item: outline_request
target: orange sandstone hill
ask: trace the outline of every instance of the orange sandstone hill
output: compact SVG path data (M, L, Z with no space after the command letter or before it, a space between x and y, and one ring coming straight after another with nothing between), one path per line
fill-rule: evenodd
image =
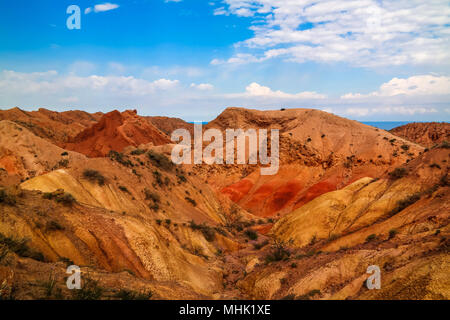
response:
M152 143L155 145L160 145L170 143L170 141L165 134L160 131L143 117L138 116L136 110L132 111L126 111L121 113L118 111L113 111L103 115L99 122L81 132L63 145L64 148L82 153L90 157L104 157L112 150L120 152L127 146L137 146L141 144Z
M91 114L83 111L74 111L56 112L41 108L36 111L25 111L16 107L8 110L0 110L0 120L7 120L12 121L28 129L36 135L47 140L57 144L67 142L70 137L74 136L97 122L103 114L99 112Z
M259 165L175 165L170 160L172 145L164 132L183 124L182 120L160 119L153 125L147 117L138 117L134 111L114 111L100 117L98 122L76 110L69 114L38 111L29 113L16 109L1 112L8 115L0 124L0 299L334 299L450 299L449 210L450 206L449 145L445 141L428 149L382 130L316 110L298 109L282 111L263 111L229 108L205 128L280 128L280 170L275 176L261 176ZM66 267L73 264L82 267L83 290L68 290ZM382 273L380 290L367 290L367 266L378 265ZM68 142L61 138L71 130L78 131ZM59 118L72 117L73 122L57 124ZM121 153L113 157L104 157L111 149ZM22 124L17 121L26 117L30 119Z
M408 140L419 144L428 147L434 146L435 144L450 140L450 123L442 122L444 123L431 122L433 123L412 123L389 130L393 134Z
M377 178L417 156L423 151L423 147L382 130L318 110L304 109L290 109L283 111L263 111L238 108L228 108L205 127L224 130L228 128L280 129L280 168L278 174L271 176L261 176L254 166L233 166L225 168L224 166L199 167L195 168L210 184L214 185L232 200L253 214L264 217L285 214L307 203L321 194L339 189L363 177Z
M166 134L170 137L173 131L177 129L184 129L188 130L193 136L193 129L194 125L183 120L178 118L165 117L155 116L149 116L151 117L146 117L153 125Z

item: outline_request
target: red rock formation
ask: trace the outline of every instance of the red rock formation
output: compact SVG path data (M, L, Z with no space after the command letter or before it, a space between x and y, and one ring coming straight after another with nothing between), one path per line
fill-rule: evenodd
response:
M152 143L155 145L161 145L171 142L168 138L144 118L138 116L136 110L130 111L120 112L116 110L108 113L103 116L98 123L83 131L73 138L68 143L64 145L65 149L76 151L84 154L90 157L104 157L112 150L120 152L127 146L137 146L141 144Z

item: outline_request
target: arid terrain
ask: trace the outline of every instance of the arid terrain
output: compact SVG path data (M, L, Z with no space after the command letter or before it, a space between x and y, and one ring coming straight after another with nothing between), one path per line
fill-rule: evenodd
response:
M396 128L388 132L325 112L311 109L293 109L270 111L228 108L202 129L280 129L280 167L277 175L262 176L258 165L174 165L170 159L173 143L170 139L172 130L184 128L193 133L193 125L176 118L139 116L134 110L90 114L82 111L57 112L44 109L30 112L15 108L0 111L0 299L450 299L450 195L449 191L450 127L448 123L419 123ZM71 265L81 266L83 286L81 290L68 290L66 268ZM381 271L381 290L369 290L366 286L367 266L378 265Z

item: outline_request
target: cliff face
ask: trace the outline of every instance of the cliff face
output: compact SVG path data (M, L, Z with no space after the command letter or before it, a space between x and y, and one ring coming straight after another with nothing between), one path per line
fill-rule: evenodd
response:
M395 135L416 143L426 147L431 147L436 144L441 143L445 141L450 141L450 123L412 123L392 129L390 132Z

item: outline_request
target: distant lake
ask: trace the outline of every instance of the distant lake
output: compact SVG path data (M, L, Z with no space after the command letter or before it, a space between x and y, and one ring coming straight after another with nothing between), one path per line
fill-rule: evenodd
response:
M413 123L415 121L405 121L401 122L397 121L379 121L377 122L362 122L362 123L387 131L393 129L393 128L405 125L409 123Z

